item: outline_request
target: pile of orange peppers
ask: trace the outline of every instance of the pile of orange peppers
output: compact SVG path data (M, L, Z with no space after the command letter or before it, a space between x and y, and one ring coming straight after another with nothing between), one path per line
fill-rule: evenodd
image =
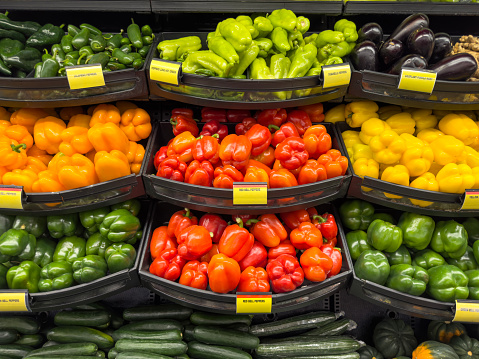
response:
M22 186L25 192L55 192L87 186L135 173L139 173L146 149L138 142L148 137L151 131L150 116L146 111L127 101L120 101L115 104L102 104L89 107L86 111L81 107L62 108L58 113L53 109L22 108L11 113L0 106L0 184Z
M152 260L149 270L152 274L193 288L205 290L209 287L213 292L226 293L236 290L238 292L267 292L272 291L276 293L290 292L301 286L305 279L314 282L320 282L339 273L342 266L342 256L340 250L336 247L338 230L334 216L327 213L320 215L314 207L280 214L279 218L274 214L265 214L258 217L250 215L233 216L234 224L230 224L221 216L209 213L202 216L199 220L187 209L175 212L170 219L168 225L159 227L154 230L150 243L150 252Z
M177 108L172 111L171 123L175 137L155 154L154 164L157 171L157 176L195 185L222 188L232 188L234 182L266 182L269 188L280 188L308 184L344 175L348 166L348 159L337 150L332 148L332 139L325 126L315 122L324 120L322 103L294 109L288 112L284 109L271 109L259 111L252 118L249 111L203 108L202 117L206 121L201 132L195 120L191 109ZM234 134L228 134L228 129L224 122L233 117L238 121Z

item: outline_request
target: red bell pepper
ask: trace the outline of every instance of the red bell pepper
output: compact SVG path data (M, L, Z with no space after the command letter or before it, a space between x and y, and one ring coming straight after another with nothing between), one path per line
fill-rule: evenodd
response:
M156 170L158 170L159 167L161 162L165 159L167 158L167 152L168 146L162 146L156 153L154 157L154 165Z
M270 290L269 278L267 273L264 268L259 267L249 266L241 272L240 280L237 288L237 292L269 292Z
M160 177L177 181L184 182L184 178L187 167L186 163L175 157L168 157L160 163L158 171L156 175Z
M323 105L322 103L314 103L316 104L307 105L298 107L298 110L302 110L306 112L308 115L312 123L316 123L323 122L325 118Z
M310 183L314 183L320 181L326 180L327 178L326 168L322 165L318 163L318 161L313 159L309 159L301 168L298 177L298 185L302 185Z
M289 170L283 168L281 169L271 171L270 176L270 188L281 188L297 186L299 184L298 183L295 177Z
M238 219L242 220L243 226L248 228L252 226L252 222L251 224L247 224L250 219L256 219L257 217L256 215L246 214L241 214L237 215L233 215L231 216L232 220L236 223L238 223Z
M331 136L327 132L326 127L322 125L315 125L308 128L304 134L303 139L308 153L310 158L317 159L321 155L325 153L331 149L332 145Z
M169 236L167 230L167 226L160 226L154 230L150 243L150 250L151 258L154 260L160 253L166 249L174 248L178 247L175 239Z
M273 164L275 161L274 152L274 148L270 146L265 150L260 155L251 157L251 159L255 160L262 163L266 166L270 168L271 168Z
M281 163L279 160L275 160L275 161L273 165L273 170L286 169ZM293 175L296 179L298 178L301 167L298 168L293 170L289 170Z
M198 225L199 225L207 229L209 232L213 234L212 239L213 243L218 243L224 231L228 225L226 221L221 217L219 215L207 213L200 218Z
M219 242L219 249L220 253L224 254L233 259L239 261L244 258L253 246L254 242L254 237L247 229L243 228L243 224L239 219L238 224L230 225L225 229L221 238Z
M194 117L193 110L189 108L174 108L171 113L171 117L174 117L180 115L189 118L193 119Z
M188 208L183 209L185 210L178 211L173 214L170 218L167 228L167 234L171 237L176 238L179 233L185 228L189 227L189 226L198 224L198 220L191 212Z
M251 151L251 155L254 156L259 155L267 149L271 143L272 137L271 133L268 127L263 126L259 124L255 124L247 131L245 135L250 141L252 145Z
M185 259L179 256L176 248L169 248L171 249L166 249L159 254L152 263L149 268L150 273L159 277L169 280L174 281L180 277L182 269L186 262Z
M253 246L249 252L238 262L242 271L251 266L256 267L265 267L267 263L267 253L266 249L262 243L258 241L254 241Z
M291 244L290 240L287 240L283 241L278 245L274 247L269 248L268 253L268 259L274 259L280 256L280 255L287 254L292 256L296 256L296 248Z
M217 138L210 136L202 136L197 139L192 148L192 154L194 159L200 161L209 161L213 166L219 162L219 143Z
M246 118L241 121L243 122L238 123L235 127L235 132L238 136L241 135L245 135L247 131L257 123L256 119L249 117Z
M288 114L287 113L285 109L268 109L262 111L257 114L257 122L262 125L267 127L270 125L274 125L279 127L285 122L286 122Z
M294 124L290 123L285 123L279 128L276 127L277 129L275 133L273 135L272 141L271 143L273 147L275 147L287 138L290 137L300 137L298 132Z
M244 177L244 182L257 182L266 183L268 188L270 187L269 184L269 177L268 172L270 172L271 171L266 172L264 169L252 166L247 168L246 173Z
M319 215L315 207L310 207L305 210L308 212L310 219L311 222L313 222L313 217Z
M291 242L294 247L301 250L310 248L311 247L320 247L323 243L323 238L321 232L315 225L310 222L303 222L295 229L291 232L290 237Z
M245 168L248 162L249 158L251 154L252 143L246 136L242 135L238 136L234 134L232 134L225 137L221 143L219 151L219 156L222 161L223 165L231 165L240 171Z
M191 134L191 133L187 131L180 134L174 138L168 146L167 153L168 157L174 156L178 156L178 159L186 163L187 163L193 160L192 149L196 141L196 137Z
M306 150L304 141L299 137L288 137L277 146L275 150L275 158L280 161L281 165L285 168L289 170L293 170L298 169L305 164L309 157L309 155Z
M348 167L348 161L346 157L341 155L340 151L335 149L331 149L326 153L322 155L318 158L318 163L323 165L326 169L327 174L328 178L332 178L345 175Z
M214 256L209 263L208 268L208 272L209 284L212 291L218 293L228 293L236 288L240 280L241 272L239 265L236 260L230 258L221 253Z
M255 238L257 240L267 247L274 247L278 245L282 241L286 240L288 236L286 230L280 221L275 214L264 214L257 219L253 219L248 222L254 223L250 230L251 233Z
M185 285L193 288L206 290L208 283L207 271L208 269L208 263L204 262L200 262L196 260L194 260L186 263L183 269L179 280L179 284Z
M242 182L244 177L242 173L234 167L230 165L228 165L221 167L217 167L214 171L214 176L213 187L218 188L226 188L233 189L233 182Z
M303 252L300 258L300 262L302 267L304 271L305 278L313 282L321 282L326 279L328 274L331 270L333 266L333 262L331 258L327 255L322 252L318 247L312 247Z
M304 273L296 257L284 253L267 264L266 270L270 280L273 292L278 293L288 292L292 291L304 283Z
M200 261L209 263L214 255L221 253L219 251L218 244L213 244L211 250L200 258Z
M182 230L177 237L178 247L178 254L182 257L187 260L194 260L199 258L210 251L212 247L212 241L211 236L207 229L201 226L196 225L192 225Z
M308 128L312 126L312 124L311 120L306 112L302 110L294 110L290 112L289 112L287 116L287 122L294 124L297 129L300 136L301 136L305 133Z
M180 115L176 115L171 118L170 121L173 130L173 134L176 136L182 133L183 132L189 131L193 136L197 137L199 132L199 129L194 119Z
M225 122L227 121L226 116L226 110L224 109L215 108L207 107L203 107L201 111L202 122L207 122L211 120L216 120L220 122Z
M245 118L251 117L251 114L249 110L235 109L228 109L226 114L227 122L234 123L238 123L242 122Z
M200 134L200 136L212 136L216 134L218 135L219 141L222 141L224 137L228 136L228 127L224 124L222 124L217 120L212 119L205 123Z
M342 264L342 257L340 249L338 248L333 247L332 245L327 244L322 246L321 245L320 249L324 254L330 257L333 263L332 267L330 271L327 276L328 278L338 274L341 270Z
M311 221L308 213L306 210L297 210L295 211L280 213L280 217L286 225L287 226L292 230L298 227L301 223L305 222L309 222Z
M337 224L333 215L328 213L326 213L321 216L317 215L313 216L313 220L312 222L321 232L323 236L326 240L330 240L337 237L338 231Z
M197 160L193 160L188 166L185 173L185 183L201 186L211 187L214 177L214 170L212 164L206 160L201 162Z

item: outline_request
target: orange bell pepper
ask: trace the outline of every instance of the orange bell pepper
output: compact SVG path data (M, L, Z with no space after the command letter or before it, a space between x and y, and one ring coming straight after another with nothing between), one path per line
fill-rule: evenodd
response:
M66 124L60 119L52 116L48 116L40 119L35 123L34 130L34 136L35 144L41 149L46 150L50 154L56 154L59 150L59 146L62 141L61 135L62 131L66 129Z
M258 161L269 167L271 167L275 161L274 152L274 148L270 146L264 151L264 152L257 156L254 156L250 158L257 161Z
M150 243L150 254L153 261L160 253L166 249L173 248L177 248L177 244L175 238L170 237L167 231L168 226L161 226L156 228L153 232L152 237Z
M0 166L5 167L9 170L20 168L26 164L27 160L26 149L26 145L22 143L18 145L18 142L14 140L4 136L0 136Z
M72 156L61 156L59 160L51 168L49 163L49 169L57 170L59 181L67 189L71 189L83 187L98 183L98 178L95 169L95 165L85 156L79 154L75 154ZM55 158L50 161L54 162Z
M330 257L323 253L318 247L313 247L308 249L302 254L300 258L300 262L304 272L305 278L313 282L320 282L324 281L331 270L333 266L333 261Z
M207 229L201 226L197 225L192 225L185 228L177 235L178 251L179 255L186 260L194 260L198 259L202 256L210 251L212 247L212 239Z
M278 246L280 242L285 240L288 238L288 234L286 230L278 218L275 214L264 214L257 219L253 219L248 221L248 223L255 223L250 229L251 234L253 235L255 239L262 243L265 247L273 247Z
M140 108L130 109L125 111L121 117L120 129L125 133L130 141L139 141L147 138L150 134L152 129L150 115L144 110Z
M223 165L231 165L240 171L244 169L247 165L251 154L252 144L250 140L244 135L237 136L236 134L232 134L225 137L221 143L219 151L219 156L222 161Z
M270 188L280 188L296 186L298 185L298 183L294 175L288 170L283 168L284 169L280 169L271 171L270 176Z
M88 130L88 137L96 152L105 151L109 152L113 150L118 150L122 152L126 155L129 150L129 141L127 137L123 131L121 131L119 127L113 123L109 122L102 124L100 123L92 127Z
M128 101L117 101L115 104L115 105L119 110L121 115L126 111L130 109L134 109L139 107L138 106L132 102Z
M323 237L320 230L311 222L302 222L299 226L292 231L290 235L290 241L294 247L301 250L310 248L311 247L320 247L323 243Z
M40 159L44 164L48 166L49 163L53 157L53 156L50 155L44 150L39 149L35 144L27 151L27 156L30 157L34 157Z
M130 167L128 160L125 154L120 151L116 150L112 150L111 152L101 151L97 152L94 159L94 167L99 180L103 182L122 177L131 174Z
M264 169L256 167L248 167L246 171L246 173L244 177L244 182L266 182L267 184L268 189L269 187L269 176L267 172Z
M305 164L309 157L309 154L306 150L305 142L299 137L288 137L277 146L275 150L275 158L280 161L283 167L289 170L293 170L298 169Z
M273 170L285 169L285 168L281 163L279 160L275 160L273 167ZM301 168L301 167L298 168L293 170L289 170L294 176L297 179L299 175Z
M0 120L0 135L3 135L5 130L6 130L6 128L12 125L10 121L4 120Z
M258 161L251 158L250 159L245 169L246 171L250 168L256 168L263 169L267 174L269 177L271 170L271 168L259 161ZM246 179L245 182L247 182Z
M48 117L48 113L45 110L37 108L21 108L13 113L10 118L10 122L14 125L21 125L25 126L30 134L34 135L34 128L35 124L39 119L43 118Z
M182 273L179 280L179 284L185 285L193 288L206 290L208 283L207 271L208 271L208 262L201 262L194 260L186 263L186 264L183 268Z
M132 141L130 141L129 152L128 150L127 158L130 165L130 169L132 173L139 174L144 157L145 153L145 149L143 145L137 143Z
M219 249L220 253L224 254L229 257L235 260L235 261L239 261L246 256L253 246L254 242L254 236L247 229L243 228L243 223L241 219L238 219L236 224L229 225L224 231L220 239L219 244Z
M70 118L69 122L68 123L67 128L77 126L83 127L89 129L90 127L91 116L83 114L77 114Z
M229 165L222 167L217 167L214 172L214 176L213 187L218 188L226 188L233 189L233 182L243 182L243 174L234 167Z
M4 108L5 107L0 107L0 121L10 121L11 113Z
M74 117L77 115L82 114L85 112L81 106L75 106L73 107L65 107L61 109L59 114L61 119L64 121L69 121Z
M320 156L318 160L318 163L323 165L326 169L328 179L336 177L345 175L348 167L348 161L346 157L341 155L341 152L335 149L331 149L326 153Z
M52 158L48 165L48 169L54 172L54 173L58 173L60 169L64 166L70 165L71 163L71 157L59 152Z
M227 293L235 289L239 283L241 274L240 267L236 260L229 258L223 254L216 254L211 260L208 266L208 273L209 285L212 291L218 293Z
M33 157L31 157L27 156L27 162L24 169L28 169L38 174L39 172L47 170L47 165L44 164L40 159Z
M239 284L236 292L269 292L270 290L269 278L265 268L249 266L241 274Z
M212 165L209 161L203 161L201 162L197 160L193 160L188 166L185 173L185 183L193 184L194 185L211 187L214 179L214 169Z
M110 104L100 104L94 108L92 116L90 122L90 128L97 124L101 124L112 123L116 125L120 125L121 117L119 109L115 106Z
M46 170L38 173L38 178L32 185L32 192L58 192L66 190L66 189L59 181L57 174L51 170Z
M309 159L304 166L302 166L298 176L298 184L301 185L310 183L314 183L320 181L325 180L328 178L326 169L324 165L318 163L318 161L313 159Z
M12 126L8 126L3 132L3 135L16 141L19 143L24 143L26 146L27 152L33 145L33 138L31 134L30 134L25 126L19 125L10 125Z
M88 138L88 129L84 127L77 126L73 126L65 129L61 133L61 137L62 141L59 146L59 151L63 153L68 156L71 156L76 153L85 154L92 150L93 146Z
M211 250L200 258L200 261L209 263L214 255L221 253L219 251L219 249L218 244L214 243L213 244Z
M309 154L309 157L316 159L321 155L325 153L332 148L332 142L331 137L328 133L325 126L321 125L315 125L308 128L304 134L303 139L305 144L306 150Z
M189 162L193 160L193 156L192 151L194 146L196 142L196 138L188 131L183 132L174 138L168 146L167 153L168 157L176 156L181 161L185 162L185 163Z
M306 222L311 222L311 219L309 214L307 210L298 210L289 212L281 213L280 212L280 216L283 221L287 226L289 228L292 230L300 226L301 223Z
M86 154L85 155L90 161L94 162L94 158L96 154L96 152L94 149L90 151Z
M7 174L5 173L10 172L4 167L0 167L0 184L3 184L2 178L4 174Z
M4 185L11 185L22 186L26 193L31 193L33 184L38 178L37 174L31 170L25 169L26 170L15 169L10 172L5 173L2 179Z

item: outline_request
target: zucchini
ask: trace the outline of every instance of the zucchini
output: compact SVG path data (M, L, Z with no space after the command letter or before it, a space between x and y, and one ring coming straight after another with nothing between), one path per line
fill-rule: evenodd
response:
M20 334L37 334L40 330L40 323L34 318L30 317L16 316L10 317L2 317L0 321L0 330L7 329L13 329L17 330Z
M152 331L173 330L178 330L182 331L183 327L180 322L175 320L169 319L163 320L147 320L135 322L125 325L121 328L122 330L143 331Z
M325 325L307 332L301 335L312 336L323 336L340 335L348 331L353 330L357 328L357 323L352 320L346 318L342 318L334 322L329 323Z
M115 348L111 348L108 353L108 359L116 359L117 354L118 356L118 352Z
M46 342L45 342L42 347L47 347L59 345L61 344L55 341L50 340Z
M188 344L188 350L187 354L191 357L198 359L252 359L251 355L237 348L221 346L217 346L209 345L194 341L189 343Z
M116 350L120 353L125 351L144 352L163 355L169 356L173 356L182 354L186 353L188 347L186 343L182 341L149 340L139 339L119 339L115 344Z
M13 344L7 344L3 345L0 345L0 357L6 356L4 357L18 358L22 358L30 353L33 349L32 347L23 345Z
M182 335L181 331L177 330L170 330L149 332L141 331L133 331L120 329L115 331L112 336L115 341L117 341L120 339L142 339L157 340L182 341Z
M2 329L0 332L0 345L5 344L9 344L13 343L19 339L20 337L19 333L14 329Z
M259 337L270 336L285 333L301 331L304 331L308 329L316 328L334 321L339 317L344 315L344 312L339 313L325 312L312 312L310 313L296 316L276 321L254 325L250 326L250 333Z
M93 343L74 343L70 344L61 344L53 346L45 347L38 349L34 350L28 354L29 357L34 357L51 355L69 355L90 356L95 355L98 349L97 345Z
M217 314L202 312L194 312L190 317L191 323L195 325L213 325L224 326L233 324L237 323L241 323L245 324L249 326L252 320L252 316L248 315L237 315Z
M129 321L140 321L154 319L174 319L179 321L184 320L189 318L193 312L193 310L176 304L162 304L164 305L159 305L139 307L126 309L123 312L123 319Z
M161 355L151 353L143 352L126 351L119 353L116 357L116 359L172 359L172 357Z
M183 337L184 335L184 340L187 342L194 341L194 335L193 337L194 330L196 326L194 325L188 325L184 327L184 332Z
M99 349L106 349L110 348L114 346L114 342L112 337L98 330L91 328L79 326L66 326L62 327L58 327L54 328L48 332L47 337L49 340L53 340L63 344L74 343L93 343L97 345Z
M96 327L100 327L106 325L106 327L100 329L105 329L110 321L111 315L105 310L90 310L86 311L82 310L73 310L71 311L60 311L55 315L54 320L55 325L60 326L77 326Z
M193 335L195 340L206 344L237 347L243 349L254 349L258 347L260 342L259 338L249 333L242 332L234 329L227 329L222 327L208 326L200 326L195 327Z
M22 335L18 340L14 342L14 344L18 344L27 345L36 348L40 347L45 342L44 337L40 334L33 334L29 335Z
M356 352L352 352L350 353L341 354L333 355L335 354L327 355L303 356L293 357L288 357L288 359L358 359L360 358L360 354ZM259 359L270 359L270 357L257 356L254 358Z

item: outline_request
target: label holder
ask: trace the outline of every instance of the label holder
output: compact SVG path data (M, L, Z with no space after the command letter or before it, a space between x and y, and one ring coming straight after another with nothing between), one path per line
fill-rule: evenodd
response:
M342 64L335 64L323 66L321 70L322 85L323 89L344 86L350 85L351 75L351 67L349 63L344 63Z
M236 314L270 314L272 311L272 292L266 292L259 294L256 292L252 293L248 292L237 292L236 295Z
M23 187L10 185L0 185L0 209L18 209L23 210L23 205L26 200L26 196Z
M150 79L157 82L174 86L179 86L181 78L182 72L182 64L183 63L179 62L155 58L150 63L149 71L149 75Z
M66 67L67 79L69 84L70 90L75 91L82 90L88 88L97 88L106 87L104 76L102 69L101 64L83 64L85 65L69 66Z
M0 291L0 312L31 312L28 291L26 290L10 290L6 291Z
M452 321L458 322L479 323L479 301L471 300L455 300L455 313L454 317Z
M479 210L479 189L468 189L465 191L463 203L462 205L461 210Z
M268 200L267 197L268 190L266 182L233 182L233 205L267 205Z
M433 92L437 78L437 73L433 71L420 69L422 70L403 68L399 76L398 80L398 84L397 88L400 90L404 90L413 92L430 94Z

